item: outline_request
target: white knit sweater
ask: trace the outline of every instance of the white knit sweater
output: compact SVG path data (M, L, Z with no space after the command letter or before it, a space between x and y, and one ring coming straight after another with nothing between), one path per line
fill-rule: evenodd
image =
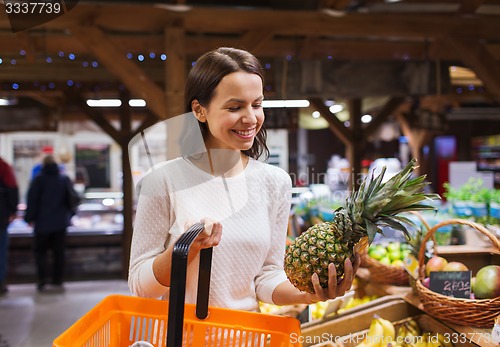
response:
M291 199L291 180L288 174L280 168L251 159L242 173L229 178L214 177L198 168L187 159L179 158L163 163L143 179L136 213L131 251L129 274L129 288L134 295L153 298L168 298L168 288L157 282L152 269L153 260L171 244L175 242L183 231L186 222L195 222L206 217L222 222L222 238L220 244L214 247L212 265L209 305L240 310L258 311L258 299L272 304L272 294L277 285L287 280L283 267L286 236ZM195 303L199 259L195 259L188 268L186 284L186 303Z

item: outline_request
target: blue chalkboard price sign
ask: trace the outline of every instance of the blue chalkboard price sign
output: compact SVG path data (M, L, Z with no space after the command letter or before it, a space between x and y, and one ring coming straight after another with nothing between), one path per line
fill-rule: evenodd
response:
M471 291L471 271L440 271L436 272L430 272L430 284L429 289L438 293L451 297L470 299Z

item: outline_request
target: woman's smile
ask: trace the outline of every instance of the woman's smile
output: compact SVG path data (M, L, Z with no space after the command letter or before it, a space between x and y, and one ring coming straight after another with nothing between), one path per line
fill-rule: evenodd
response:
M243 139L249 139L253 138L256 134L256 129L254 126L254 128L246 130L232 130L232 132L236 134L239 137Z

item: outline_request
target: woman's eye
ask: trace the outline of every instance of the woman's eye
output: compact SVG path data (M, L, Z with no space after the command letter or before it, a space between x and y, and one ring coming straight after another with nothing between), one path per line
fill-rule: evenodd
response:
M239 107L230 107L227 109L231 112L235 112L239 110L241 108Z
M262 107L262 104L256 104L252 106L253 108L257 109Z

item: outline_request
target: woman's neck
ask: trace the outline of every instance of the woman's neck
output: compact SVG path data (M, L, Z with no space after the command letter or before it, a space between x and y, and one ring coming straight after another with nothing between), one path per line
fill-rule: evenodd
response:
M241 151L225 149L219 149L215 148L209 149L207 147L207 152L205 152L199 157L194 156L190 157L191 162L196 165L200 169L209 173L213 176L218 176L231 177L240 174L245 168L250 158L241 152Z

